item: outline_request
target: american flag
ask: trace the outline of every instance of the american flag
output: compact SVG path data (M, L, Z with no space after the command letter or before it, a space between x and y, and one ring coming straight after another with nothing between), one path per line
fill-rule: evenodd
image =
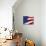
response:
M23 16L23 24L31 25L34 24L34 17L32 16Z

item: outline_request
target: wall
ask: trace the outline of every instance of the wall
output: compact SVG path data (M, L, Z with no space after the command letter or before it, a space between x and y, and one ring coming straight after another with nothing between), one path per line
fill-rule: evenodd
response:
M46 0L42 0L41 3L41 34L42 42L42 46L46 46Z
M13 7L14 20L15 22L14 21L15 27L16 30L17 28L18 32L22 32L24 36L23 36L26 40L26 38L29 39L34 40L36 44L36 46L41 46L41 0L23 0L23 2L19 3L19 6L18 3L16 3L15 4ZM24 25L23 22L23 16L34 16L34 25ZM17 8L16 5L17 4ZM22 0L20 0L20 1L21 1Z
M6 28L12 29L12 7L16 0L0 0L0 27L8 27Z

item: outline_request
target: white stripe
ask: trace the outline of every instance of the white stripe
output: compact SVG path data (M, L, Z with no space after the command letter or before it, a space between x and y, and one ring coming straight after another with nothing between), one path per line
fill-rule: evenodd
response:
M29 24L33 22L34 21L28 21L30 22L26 22L25 24Z
M30 20L34 18L29 18L26 20Z

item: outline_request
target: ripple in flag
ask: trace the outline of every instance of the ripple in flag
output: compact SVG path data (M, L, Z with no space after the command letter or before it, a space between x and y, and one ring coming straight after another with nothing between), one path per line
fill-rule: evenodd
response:
M30 25L34 24L34 16L23 16L23 24Z

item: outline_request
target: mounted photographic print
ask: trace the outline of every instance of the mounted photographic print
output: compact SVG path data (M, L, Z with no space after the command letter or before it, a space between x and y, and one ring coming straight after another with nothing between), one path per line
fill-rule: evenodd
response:
M31 25L34 24L34 16L23 16L23 24L27 25Z

